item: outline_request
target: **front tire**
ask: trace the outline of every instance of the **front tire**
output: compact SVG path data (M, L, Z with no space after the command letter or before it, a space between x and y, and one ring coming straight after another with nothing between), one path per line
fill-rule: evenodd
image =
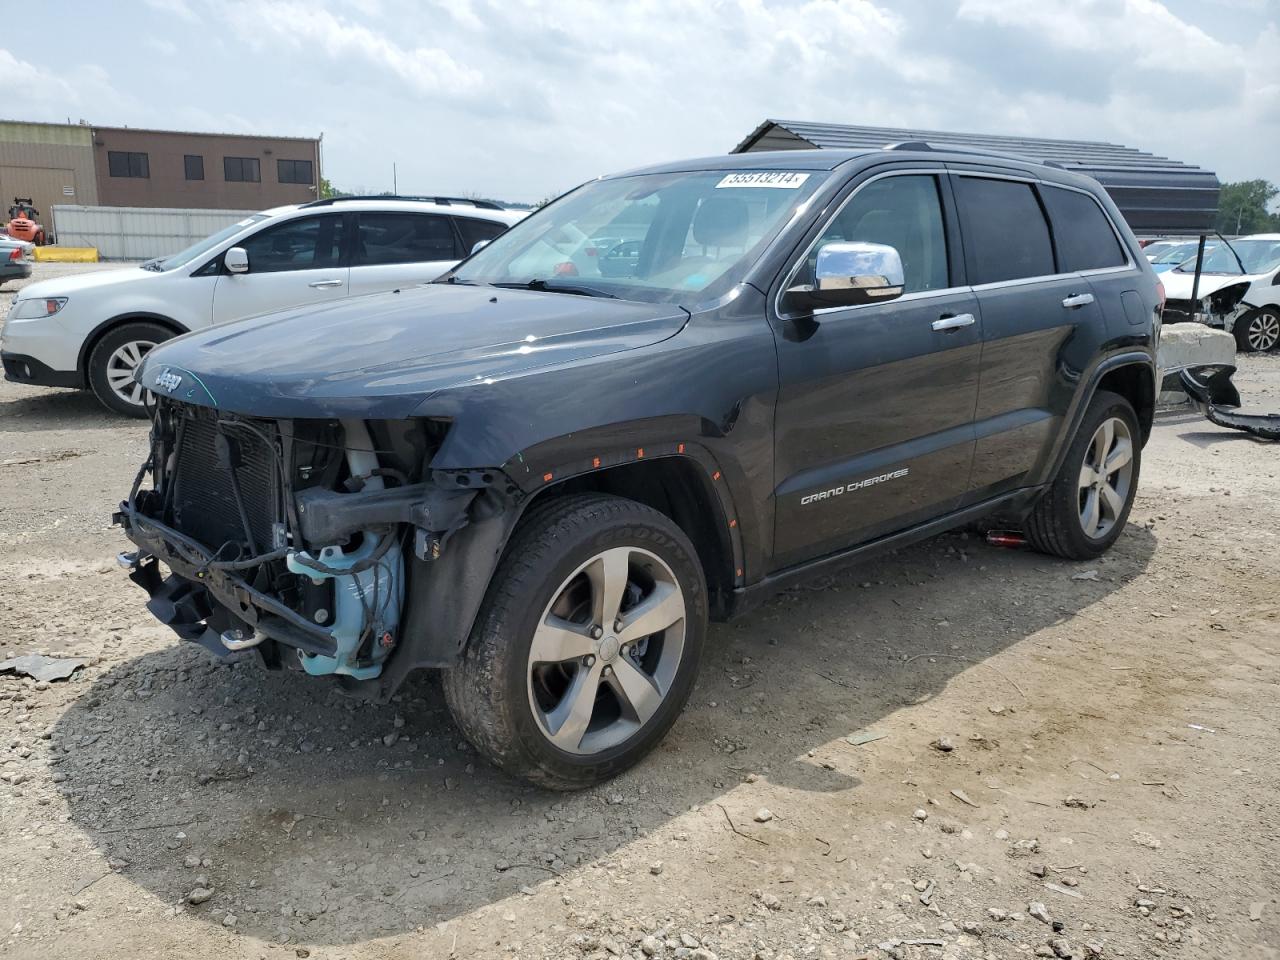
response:
M1073 560L1093 560L1108 550L1121 534L1133 504L1140 472L1141 446L1137 417L1130 402L1118 394L1100 390L1095 394L1051 486L1033 508L1026 521L1025 533L1033 548L1041 552Z
M104 406L123 415L140 418L147 417L144 399L146 390L132 378L134 373L151 349L173 336L171 330L154 323L133 321L108 332L94 347L88 361L88 382L93 393Z
M514 775L553 789L579 789L607 780L635 764L657 745L677 718L693 688L706 632L707 606L704 575L691 542L670 519L645 505L621 498L591 494L559 497L534 508L517 529L495 574L460 663L444 673L445 699L462 733L489 760Z
M1263 307L1239 318L1232 329L1240 352L1268 352L1274 350L1280 342L1280 309L1273 307Z

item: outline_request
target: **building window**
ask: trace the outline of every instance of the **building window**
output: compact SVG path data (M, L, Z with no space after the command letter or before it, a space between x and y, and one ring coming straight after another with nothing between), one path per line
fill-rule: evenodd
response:
M309 185L313 184L312 162L308 160L289 160L281 159L277 161L278 171L278 182L282 183L305 184Z
M108 159L109 175L113 177L136 178L149 178L149 164L148 153L142 152L108 151Z
M200 155L184 155L185 179L189 181L202 181L205 179L203 157Z
M260 167L260 161L256 158L230 157L224 157L224 177L227 182L261 182Z

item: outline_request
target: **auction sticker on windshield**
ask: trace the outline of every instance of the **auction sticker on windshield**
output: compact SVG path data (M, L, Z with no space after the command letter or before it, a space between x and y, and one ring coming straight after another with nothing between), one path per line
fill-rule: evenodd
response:
M759 172L729 173L716 184L716 188L735 188L744 187L794 189L801 187L809 177L809 174L790 171L763 171Z

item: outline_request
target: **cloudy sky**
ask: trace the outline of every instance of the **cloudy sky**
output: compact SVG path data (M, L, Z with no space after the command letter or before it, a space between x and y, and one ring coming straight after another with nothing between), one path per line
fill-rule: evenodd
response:
M596 175L664 159L726 152L766 117L1111 140L1199 163L1229 180L1264 177L1280 184L1280 0L484 0L151 0L106 4L97 0L45 0L28 4L0 36L1 117L199 130L324 136L324 174L343 189L389 190L394 160L402 192L475 193L534 201Z

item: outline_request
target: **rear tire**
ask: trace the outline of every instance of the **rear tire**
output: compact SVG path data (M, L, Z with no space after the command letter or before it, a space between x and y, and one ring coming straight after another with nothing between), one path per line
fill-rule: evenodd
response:
M669 518L638 502L594 494L558 497L536 507L521 521L498 567L460 662L442 676L446 702L463 735L490 761L514 775L557 790L581 789L606 780L634 765L658 744L678 717L693 687L706 632L707 606L704 575L691 542Z
M132 322L108 332L93 348L88 361L88 381L90 389L102 404L116 413L143 419L147 414L143 399L146 391L132 379L132 375L149 351L174 335L169 329L151 322Z
M1035 505L1025 521L1025 533L1030 544L1040 552L1074 560L1093 560L1108 550L1123 531L1134 500L1140 471L1141 449L1140 432L1135 411L1127 399L1109 391L1096 392L1051 486Z
M1239 352L1268 352L1274 350L1280 342L1280 309L1273 307L1263 307L1239 318L1234 325L1233 330Z

